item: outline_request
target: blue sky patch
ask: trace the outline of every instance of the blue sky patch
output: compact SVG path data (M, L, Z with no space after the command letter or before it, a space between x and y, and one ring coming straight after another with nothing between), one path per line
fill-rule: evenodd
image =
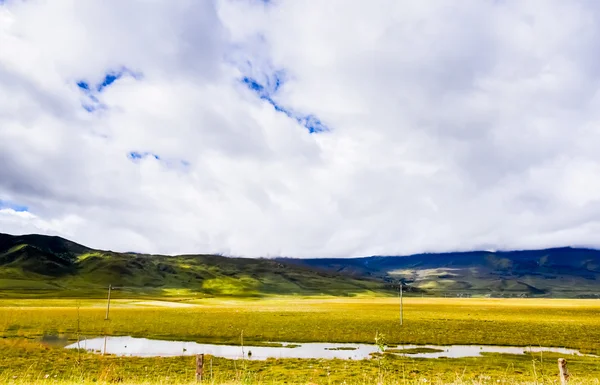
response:
M77 86L81 89L85 91L90 91L89 84L87 82L83 81L79 81L78 83L77 81Z
M137 161L148 157L154 158L156 160L161 160L161 158L159 155L149 152L144 152L132 151L128 154L128 158L133 161Z
M81 79L76 82L77 87L86 95L89 100L82 103L82 106L86 111L91 113L102 107L97 95L103 91L106 88L110 86L118 80L125 76L129 76L137 80L142 79L142 74L132 71L125 67L118 70L111 70L107 71L102 80L93 87L90 82L84 79Z
M255 80L247 76L242 78L242 82L246 84L248 87L250 89L262 96L264 92L264 87L261 85Z
M129 158L135 160L142 159L143 157L143 155L141 153L133 151L134 152L130 152L128 155Z
M328 127L323 124L316 116L312 115L308 115L301 117L297 118L299 123L303 125L308 129L310 133L316 133L326 131L328 131Z
M105 77L102 83L97 86L97 89L100 93L103 88L104 88L110 85L122 76L122 73L112 74L114 73L110 73L105 76Z
M102 82L97 85L96 88L98 92L102 92L103 89L111 85L117 80L121 78L125 75L129 75L137 79L138 77L132 72L128 68L123 67L123 68L117 71L110 71L106 73L104 78Z
M0 209L11 209L17 212L28 212L29 210L28 206L18 204L8 201L0 200Z
M329 131L329 129L319 118L312 114L307 115L298 113L278 103L273 99L273 95L278 91L285 81L285 71L276 71L272 76L266 76L266 86L262 84L254 78L245 75L240 81L258 96L272 105L275 110L282 113L295 120L306 128L311 134L320 132Z
M158 155L148 152L141 152L133 151L128 154L128 158L134 161L140 160L150 156L157 160L160 160L160 157Z

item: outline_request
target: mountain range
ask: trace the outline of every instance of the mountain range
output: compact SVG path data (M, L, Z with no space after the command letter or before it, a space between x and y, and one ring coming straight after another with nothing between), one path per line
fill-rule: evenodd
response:
M360 258L340 259L278 259L283 262L340 273L355 277L368 277L389 282L400 280L415 289L440 295L461 296L481 295L490 296L548 296L571 297L600 297L600 250L565 247L537 250L488 252L482 251L419 254L407 256L377 256Z
M570 247L539 250L494 252L482 251L421 254L406 256L376 256L357 258L318 258L306 259L286 258L264 259L238 258L205 254L169 256L96 250L59 237L40 235L12 235L0 233L0 296L102 296L109 284L130 295L256 296L273 295L325 295L348 296L363 294L392 295L397 289L401 281L408 295L467 296L526 296L597 297L600 292L600 251Z

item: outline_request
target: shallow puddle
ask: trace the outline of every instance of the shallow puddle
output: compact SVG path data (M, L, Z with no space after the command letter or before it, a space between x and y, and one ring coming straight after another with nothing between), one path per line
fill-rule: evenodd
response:
M158 356L180 356L200 354L209 354L214 356L232 359L241 359L264 360L268 358L337 359L361 359L370 358L372 353L377 353L379 349L376 345L364 344L314 343L295 344L291 343L282 343L283 346L247 346L243 347L235 345L200 344L193 342L153 340L144 338L122 337L102 337L84 340L65 347L70 349L77 348L123 356L151 357ZM400 345L394 349L394 354L398 354L416 358L437 358L446 357L451 358L476 357L484 353L523 354L542 352L551 352L569 355L582 355L578 350L573 349L546 347L520 347L473 345L452 345L446 346L424 345ZM430 352L413 352L401 353L405 349L422 349L427 348Z

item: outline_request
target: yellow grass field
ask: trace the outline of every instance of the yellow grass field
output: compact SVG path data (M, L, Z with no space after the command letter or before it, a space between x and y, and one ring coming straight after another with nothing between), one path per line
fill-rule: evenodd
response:
M35 338L47 334L75 334L79 323L79 333L86 336L113 335L125 335L204 342L236 343L242 330L247 341L327 342L372 342L376 332L385 333L389 343L442 344L477 344L568 347L579 349L587 353L600 353L600 300L518 299L450 299L404 298L404 326L399 326L399 301L395 298L285 298L249 300L229 299L182 299L174 301L116 299L111 302L110 321L104 321L106 300L71 300L67 299L21 300L0 300L0 336Z
M400 305L397 298L278 297L265 299L219 299L169 298L168 302L160 299L130 299L117 297L111 303L110 320L104 321L106 301L99 299L7 299L0 302L0 382L23 384L27 381L53 382L64 385L71 381L85 381L137 383L186 383L193 375L193 357L158 358L105 357L40 345L36 340L45 335L64 335L70 339L111 335L127 335L150 338L238 344L243 330L245 344L268 342L351 342L374 343L375 333L384 334L389 345L410 344L470 344L563 347L579 349L583 353L600 354L600 300L518 299L460 299L404 298L404 325L399 324ZM243 367L231 360L215 358L212 383L348 383L371 383L374 378L390 384L436 383L440 384L551 383L556 379L556 354L545 353L533 355L488 354L483 357L458 359L420 359L392 356L362 361L288 359L245 362ZM597 384L600 377L600 358L573 356L568 358L573 374L573 384Z

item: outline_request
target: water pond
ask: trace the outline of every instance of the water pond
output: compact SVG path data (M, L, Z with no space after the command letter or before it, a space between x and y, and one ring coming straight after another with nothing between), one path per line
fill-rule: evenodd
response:
M290 343L278 343L273 346L248 346L242 347L238 345L201 344L193 342L154 340L142 338L126 337L101 337L84 340L65 347L70 349L77 348L98 352L104 351L108 354L142 357L195 355L202 353L224 358L262 360L269 358L334 359L353 359L358 360L368 358L379 351L377 345L365 344L313 343L294 344ZM460 345L438 346L432 345L403 345L389 349L389 352L416 358L435 358L446 357L450 358L475 357L485 353L522 354L541 352L552 352L567 355L582 355L578 350L573 349L546 347L516 347L506 346Z

